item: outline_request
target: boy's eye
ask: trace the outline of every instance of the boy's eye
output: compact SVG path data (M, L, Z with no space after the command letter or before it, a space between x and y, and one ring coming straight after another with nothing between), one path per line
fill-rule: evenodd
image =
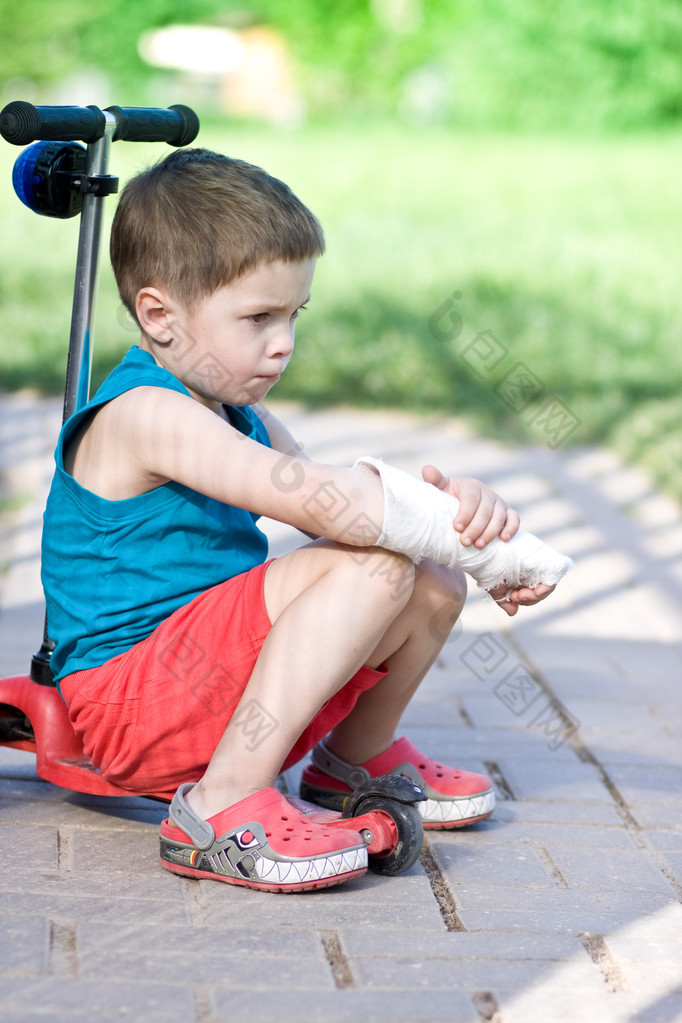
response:
M270 312L260 312L262 313L250 314L248 318L253 324L262 324L268 321L270 317ZM291 319L296 319L301 311L306 309L308 305L304 304L294 311L295 312L291 315Z

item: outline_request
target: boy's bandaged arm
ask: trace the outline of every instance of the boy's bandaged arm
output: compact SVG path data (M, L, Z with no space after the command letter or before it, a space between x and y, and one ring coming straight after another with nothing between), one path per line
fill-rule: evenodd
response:
M482 549L464 546L453 524L459 508L459 500L428 483L370 456L363 456L355 462L353 468L377 474L381 480L384 496L384 519L377 545L406 555L416 562L426 558L449 567L457 567L472 577L482 589L488 591L504 585L512 589L523 587L535 588L539 584L556 585L572 565L571 559L559 553L528 532L519 530L509 542L495 538Z

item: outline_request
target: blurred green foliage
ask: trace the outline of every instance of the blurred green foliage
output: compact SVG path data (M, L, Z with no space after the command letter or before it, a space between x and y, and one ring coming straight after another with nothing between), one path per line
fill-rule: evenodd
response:
M286 0L144 0L101 0L95 5L79 0L22 0L0 0L0 83L19 78L45 86L82 67L95 67L106 73L122 104L144 103L154 75L137 54L137 41L145 30L174 23L268 24L278 30L287 42L309 110L316 114L399 114L412 121L434 120L463 127L494 128L621 130L669 124L682 119L682 3L678 0Z
M110 103L130 105L189 103L201 114L200 143L257 163L288 182L322 218L330 248L318 271L314 300L300 327L299 352L277 392L310 404L352 401L466 415L479 429L515 440L538 440L528 416L515 413L492 386L468 370L462 350L478 330L491 330L509 352L505 366L520 362L581 421L572 443L609 443L648 467L670 491L682 498L679 314L682 194L679 187L682 105L682 0L192 0L0 1L0 91L4 98L52 103L51 89L78 70L96 69L109 81ZM76 251L77 222L36 218L17 203L8 186L0 191L3 239L0 249L0 390L28 386L55 393L62 388L74 265L63 254ZM138 56L137 41L149 29L180 23L272 26L287 43L310 118L286 131L231 120L218 108L203 109L184 79L151 69ZM133 339L103 259L93 378L98 382ZM440 344L428 327L430 316L456 289L464 328L460 338ZM121 145L113 169L123 179L161 152ZM1 181L10 181L13 147L0 146Z
M319 263L310 306L298 322L296 354L272 397L299 400L309 406L351 403L465 417L479 431L514 441L544 443L535 415L547 399L557 398L580 423L569 443L613 445L651 470L662 484L682 499L682 348L679 343L682 192L679 187L682 135L675 133L586 140L462 133L440 126L406 130L388 122L362 126L310 125L287 131L248 125L202 126L199 143L258 164L288 182L321 218L329 248ZM3 241L0 247L0 392L26 386L57 394L63 386L79 221L37 217L20 204L8 185L0 190ZM121 306L103 245L94 350L93 383L97 384L138 336ZM163 146L115 143L111 168L123 180L167 151ZM542 389L525 409L512 407L499 386L503 376L522 364ZM477 374L470 347L477 333L491 331L506 355L494 372ZM452 314L461 318L461 330L452 329L446 315L444 337L432 330L432 317L457 292ZM0 181L8 182L15 151L0 145ZM115 202L106 205L105 239Z

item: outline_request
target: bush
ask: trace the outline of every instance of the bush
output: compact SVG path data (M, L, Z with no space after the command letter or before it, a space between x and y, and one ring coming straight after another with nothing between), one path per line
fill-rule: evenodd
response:
M144 31L173 23L215 22L235 26L250 21L269 23L283 35L293 56L308 106L313 115L399 115L416 122L441 122L463 127L539 130L618 130L676 124L682 117L682 7L677 0L485 0L286 0L148 0L143 4L112 0L94 6L81 0L27 0L18 6L11 0L0 0L0 81L21 77L48 86L79 67L95 67L108 76L123 105L147 104L155 76L138 57L137 41Z

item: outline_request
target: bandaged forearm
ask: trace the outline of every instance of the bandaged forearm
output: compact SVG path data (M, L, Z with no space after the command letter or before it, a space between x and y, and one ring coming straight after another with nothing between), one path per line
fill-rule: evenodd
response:
M480 588L488 591L504 585L511 589L522 587L535 588L538 584L556 585L574 563L532 534L519 530L509 542L495 538L482 549L462 544L454 523L459 510L459 501L453 496L411 475L370 456L364 456L355 462L354 468L379 475L384 495L384 519L377 545L409 556L415 563L427 558L438 564L461 569L475 580Z

